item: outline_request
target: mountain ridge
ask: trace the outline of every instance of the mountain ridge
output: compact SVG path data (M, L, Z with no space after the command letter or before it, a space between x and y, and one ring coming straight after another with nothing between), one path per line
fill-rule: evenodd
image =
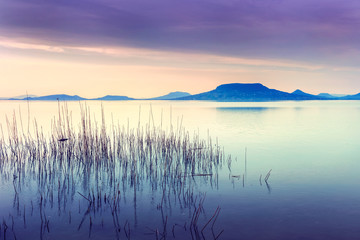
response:
M336 99L340 97L337 97L328 93L321 93L316 96L318 96L331 99Z
M341 97L338 99L345 100L360 100L360 93L356 93L358 94L343 96L345 97Z
M191 94L187 92L175 91L176 92L171 92L165 95L157 97L146 99L149 100L170 100L182 97L190 96Z
M58 94L57 94L53 94L55 95L48 95L36 97L27 97L19 99L15 98L10 98L7 100L21 100L38 101L54 101L61 100L70 101L87 100L86 98L83 98L77 95Z
M347 95L343 97L338 97L328 94L323 93L316 95L310 94L298 89L291 93L269 88L260 83L231 83L227 84L223 84L216 87L215 89L197 94L192 95L186 92L177 91L158 97L144 99L134 98L118 95L108 95L97 98L84 98L77 95L58 94L35 97L15 98L0 98L0 100L18 100L41 101L55 101L59 100L64 101L74 101L89 100L110 101L135 100L192 100L221 101L238 102L245 101L243 102L272 101L291 101L314 100L360 100L360 93L352 95Z
M303 91L299 89L296 90L290 94L292 94L304 96L316 96L311 94L310 94Z
M321 100L323 99L315 96L306 96L288 93L274 89L271 89L259 83L233 83L229 84L224 84L219 86L215 89L210 91L182 98L175 100L204 100L227 101L233 102L240 101L245 101L250 102L255 101L271 101L294 100Z
M130 98L126 96L114 95L108 95L98 98L86 99L89 100L95 100L112 101L116 101L131 100L135 100L134 98Z

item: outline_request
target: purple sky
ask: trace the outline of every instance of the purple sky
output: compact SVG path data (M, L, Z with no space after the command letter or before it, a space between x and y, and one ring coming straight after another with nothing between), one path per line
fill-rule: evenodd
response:
M360 0L354 0L229 0L94 0L2 0L0 4L0 36L19 41L23 40L50 45L58 45L72 47L95 47L100 46L142 48L158 51L198 53L234 57L264 59L277 59L304 62L309 64L324 65L340 68L353 68L358 71L360 60Z
M111 0L58 0L54 1L36 0L3 0L1 4L0 17L0 26L2 34L14 37L34 38L46 41L78 46L103 44L162 49L169 49L197 51L229 55L258 57L287 58L311 61L321 61L347 65L358 65L352 60L359 60L356 53L349 59L338 58L338 54L350 53L360 51L360 0L244 0L240 1L226 0L217 1L207 0L129 0L125 1Z

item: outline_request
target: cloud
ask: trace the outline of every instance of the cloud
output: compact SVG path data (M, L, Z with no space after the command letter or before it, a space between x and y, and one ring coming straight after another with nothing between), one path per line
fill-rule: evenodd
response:
M120 47L109 47L105 46L101 47L77 47L61 45L50 45L13 41L10 39L0 38L0 47L13 49L30 50L34 50L40 52L48 52L52 53L63 54L71 59L73 57L77 55L88 59L90 55L92 59L108 58L115 64L127 63L127 65L135 64L136 65L152 65L171 66L172 63L178 68L184 67L213 69L220 68L252 67L271 68L280 68L284 70L289 70L293 69L307 71L316 71L326 67L322 65L315 65L302 62L288 61L276 59L260 59L252 58L232 57L207 53L200 53L173 51L158 50L142 48ZM97 64L101 64L100 60Z
M338 0L280 0L175 0L170 1L166 0L76 0L47 1L41 0L5 0L0 3L0 34L4 37L33 39L49 45L64 45L68 47L75 47L84 46L95 47L99 46L137 48L167 51L184 51L236 57L253 58L290 59L297 61L320 63L332 62L335 64L352 65L356 56L345 59L338 60L337 56L345 51L351 53L351 49L359 49L360 34L358 30L360 25L360 2L355 0L342 1Z
M25 49L30 50L28 49L34 50L38 50L50 52L54 52L59 53L64 52L64 48L60 47L52 46L49 45L35 44L20 42L16 42L9 40L4 40L0 38L0 46L3 47L8 48Z

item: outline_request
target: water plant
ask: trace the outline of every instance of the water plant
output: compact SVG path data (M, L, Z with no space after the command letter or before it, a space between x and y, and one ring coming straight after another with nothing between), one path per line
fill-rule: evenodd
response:
M33 219L36 211L39 218L39 235L41 240L52 232L53 218L48 217L57 212L58 217L67 218L68 224L74 224L75 218L78 222L77 231L82 231L88 221L88 238L95 234L93 230L94 226L108 228L108 222L112 225L113 236L118 239L123 235L128 239L136 234L130 227L136 228L138 195L145 189L149 189L154 196L154 204L162 217L162 231L156 228L154 237L165 239L171 235L175 239L175 227L188 224L189 232L184 228L181 234L190 234L193 239L205 238L204 232L211 221L215 222L221 208L216 209L214 215L209 219L204 218L201 225L199 219L200 214L204 212L203 203L205 198L198 189L197 181L202 181L211 186L216 186L218 181L218 172L225 161L225 154L218 144L214 144L211 138L203 140L196 134L191 135L180 125L175 129L172 125L169 131L155 125L150 111L149 122L145 127L139 124L137 128L131 129L129 125L109 123L105 120L104 108L101 109L101 119L100 124L92 115L89 107L84 104L80 104L81 119L76 128L72 120L72 114L65 103L58 102L58 116L53 118L50 133L46 133L35 119L27 129L24 128L22 118L14 113L10 118L6 118L6 132L1 128L0 149L0 173L3 180L12 183L14 194L14 207L22 220L24 228L29 227L29 219ZM170 220L172 205L177 205L181 209L189 209L188 220L181 224ZM130 204L126 201L130 198L133 206L133 219L123 219L119 211ZM7 235L8 225L4 218L2 226L3 235ZM30 199L25 197L30 188L34 191L32 195L37 199ZM212 236L217 239L221 234L216 234L211 226ZM15 238L16 227L11 229ZM227 157L229 168L231 163ZM78 211L75 210L78 202ZM172 228L167 228L172 224Z

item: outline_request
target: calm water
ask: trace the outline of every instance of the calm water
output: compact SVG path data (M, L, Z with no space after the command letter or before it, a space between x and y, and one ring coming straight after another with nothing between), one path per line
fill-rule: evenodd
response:
M101 103L105 111L106 121L109 125L114 122L129 128L135 128L149 124L160 126L164 130L184 128L192 134L196 133L206 140L209 135L223 147L226 153L233 157L231 170L224 164L218 174L218 178L197 177L192 188L195 197L204 199L203 211L199 218L200 230L211 217L219 205L221 209L213 229L216 236L224 229L219 239L360 239L360 233L360 124L360 101L317 101L295 102L253 103L179 102L158 101L100 102L90 101L85 103L91 108L91 115L101 122ZM69 199L53 206L49 202L44 210L49 221L48 228L41 228L38 208L40 197L36 180L30 177L21 184L21 191L16 200L12 177L2 170L0 177L0 220L7 223L6 239L12 239L16 235L17 239L63 239L89 238L94 239L116 239L111 211L106 207L86 216L87 201L76 192L84 192L83 182L79 181L73 196L67 196ZM157 207L162 200L163 193L150 188L145 179L138 189L124 185L120 204L119 223L121 230L118 236L122 239L126 239L124 225L131 229L131 239L156 239L153 229L162 229L167 215L167 239L173 239L172 227L177 239L191 239L190 231L183 228L185 223L190 224L194 207L187 207L170 196L166 202L166 207L161 211ZM23 129L32 128L34 117L46 134L50 135L51 121L58 115L58 102L30 102L29 108L26 102L8 101L0 101L0 120L5 136L7 131L5 116L11 117L14 111L19 116L21 112ZM78 102L69 102L68 107L72 113L73 125L78 126L80 119L80 107ZM205 239L214 239L209 226L204 231ZM272 170L267 184L262 180L271 168ZM92 216L92 228L89 232L89 216ZM4 223L1 227L2 238L4 234ZM84 218L84 224L79 227Z

